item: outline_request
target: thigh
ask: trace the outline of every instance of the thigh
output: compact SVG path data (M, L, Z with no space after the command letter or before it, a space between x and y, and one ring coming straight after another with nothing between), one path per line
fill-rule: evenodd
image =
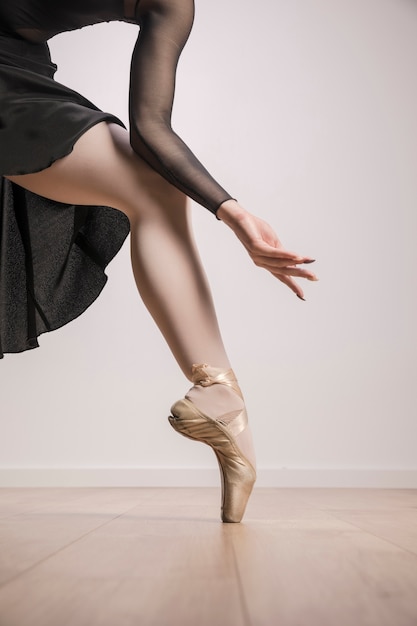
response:
M17 176L6 176L9 180L39 195L64 203L83 205L109 206L124 211L131 221L137 218L165 202L184 205L184 196L144 162L131 148L127 131L117 124L101 122L85 132L76 142L70 154L54 162L49 168L36 173Z

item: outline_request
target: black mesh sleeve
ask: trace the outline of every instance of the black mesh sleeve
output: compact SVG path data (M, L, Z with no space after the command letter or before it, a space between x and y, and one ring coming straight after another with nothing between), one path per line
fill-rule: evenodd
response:
M190 33L194 17L194 0L139 0L136 5L135 20L141 27L132 57L130 81L130 139L132 147L141 157L171 183L197 202L215 214L221 203L232 198L213 178L187 146L171 127L171 117L174 98L176 69L180 55Z

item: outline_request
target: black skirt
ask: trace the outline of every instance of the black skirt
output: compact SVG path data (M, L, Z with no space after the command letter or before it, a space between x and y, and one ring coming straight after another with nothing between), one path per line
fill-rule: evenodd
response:
M37 339L40 334L59 328L83 313L100 294L108 278L104 270L120 249L129 233L130 225L127 215L116 209L108 207L70 205L49 200L26 190L8 180L3 176L33 173L45 169L56 160L69 154L78 138L88 129L104 120L124 126L118 118L102 111L78 93L56 82L53 78L57 66L51 62L48 44L33 44L22 39L0 34L0 172L1 176L0 235L0 359L6 353L15 353L39 347Z

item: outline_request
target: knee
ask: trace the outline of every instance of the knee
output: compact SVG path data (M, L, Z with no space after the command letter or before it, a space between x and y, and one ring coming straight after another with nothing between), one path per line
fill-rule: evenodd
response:
M165 179L139 156L132 148L128 140L127 131L112 123L109 127L118 158L118 163L121 168L118 172L114 172L115 176L118 181L119 202L124 206L120 207L128 214L129 219L134 220L147 217L153 219L161 215L165 220L175 216L178 221L180 214L186 214L187 206L187 196Z
M125 193L126 190L122 191L122 196L120 199L121 208L128 216L131 222L156 221L161 221L167 224L173 224L184 223L187 221L188 209L188 204L187 197L180 191L171 185L157 173L153 171L148 171L146 176L141 178L137 185L133 188L131 193Z

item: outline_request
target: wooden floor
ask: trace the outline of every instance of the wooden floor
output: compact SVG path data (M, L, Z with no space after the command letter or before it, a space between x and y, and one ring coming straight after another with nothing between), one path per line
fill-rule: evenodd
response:
M219 490L213 489L75 488L0 488L0 626L268 626L417 626L417 489L258 489L254 492L242 524L222 524L219 519Z

